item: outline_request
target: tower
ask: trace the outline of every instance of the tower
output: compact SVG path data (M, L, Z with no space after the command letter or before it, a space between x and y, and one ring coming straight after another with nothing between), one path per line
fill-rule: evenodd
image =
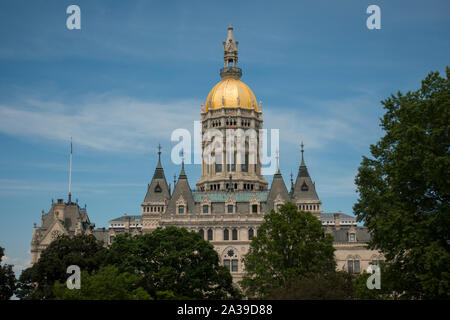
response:
M292 194L292 202L297 204L299 210L305 211L309 211L319 216L322 211L322 203L319 199L315 189L315 185L312 180L308 172L307 167L304 160L304 146L302 141L301 146L301 151L302 157L301 162L298 173L297 178L293 187Z
M167 206L170 195L169 189L161 162L161 147L159 144L158 149L158 162L153 176L151 182L148 186L146 195L141 205L142 209L142 223L143 231L152 231L159 226L160 215L166 211Z
M234 40L233 28L230 24L226 41L223 42L224 50L224 66L220 71L221 81L215 85L208 95L201 113L202 131L203 140L202 145L202 171L201 176L196 185L198 191L267 191L267 181L261 174L261 166L259 144L259 132L263 123L261 110L258 105L255 95L245 83L241 81L242 71L238 66L238 42Z

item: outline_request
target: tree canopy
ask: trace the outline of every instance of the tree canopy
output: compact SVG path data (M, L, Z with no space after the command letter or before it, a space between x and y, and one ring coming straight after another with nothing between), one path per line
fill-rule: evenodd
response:
M50 299L54 297L53 290L55 281L65 282L69 275L66 268L71 265L77 265L82 270L89 272L97 270L105 263L106 257L106 250L101 242L97 241L93 235L77 235L72 237L66 236L60 236L49 245L42 253L38 262L31 267L23 271L19 279L19 288L17 292L17 296L23 299Z
M54 286L55 299L62 300L152 300L152 298L140 285L142 278L136 274L127 272L120 273L117 267L112 265L107 265L90 274L86 271L81 271L81 285L79 290L75 289L68 289L65 282L61 284L58 280Z
M219 264L219 257L211 244L201 238L199 234L175 227L157 228L153 233L132 237L127 235L117 237L110 249L107 263L117 265L121 272L136 272L143 276L144 288L153 296L157 296L158 292L168 291L173 292L176 298L201 299L214 299L237 298L238 294L232 283L230 271Z
M387 272L394 275L393 294L410 299L450 298L450 204L450 159L449 155L450 145L449 133L450 123L450 70L447 66L445 79L436 72L431 72L422 82L420 89L404 94L400 92L391 96L382 102L386 111L380 122L385 134L376 144L370 146L371 157L364 156L355 181L360 197L354 207L354 211L359 221L363 221L372 233L371 247L383 251L387 261Z
M1 265L4 255L4 248L0 247L0 300L9 300L13 296L16 285L16 280L12 265L6 264Z
M257 235L252 239L249 251L245 258L245 266L246 274L240 283L248 296L253 297L267 297L274 290L281 288L287 288L289 283L295 279L302 277L309 277L315 274L333 272L335 271L334 249L332 244L333 240L330 235L325 234L319 219L309 212L299 212L294 204L288 203L280 207L279 213L272 211L264 216L264 221L258 229Z

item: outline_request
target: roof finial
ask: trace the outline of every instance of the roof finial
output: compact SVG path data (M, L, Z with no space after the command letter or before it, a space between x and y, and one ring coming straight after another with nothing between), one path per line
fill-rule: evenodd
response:
M161 150L162 148L160 144L158 144L158 158L157 169L162 169L161 158Z
M70 137L70 157L69 174L69 189L68 200L68 204L71 204L71 180L72 162L72 137Z
M233 28L230 22L228 29L227 39L223 42L224 50L224 67L221 71L220 74L222 78L230 78L228 77L239 79L242 75L242 71L237 67L238 59L238 41L235 41L233 33Z
M301 145L302 160L301 165L304 166L305 166L304 159L304 145L302 140Z
M279 168L279 151L277 147L276 152L276 173L278 174L280 173Z
M186 177L185 171L184 168L184 149L181 149L182 159L182 168L180 173L180 177L184 177L182 178Z

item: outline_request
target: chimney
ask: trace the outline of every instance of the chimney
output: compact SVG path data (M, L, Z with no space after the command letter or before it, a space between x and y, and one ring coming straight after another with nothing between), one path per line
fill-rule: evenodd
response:
M340 229L340 222L339 213L335 213L334 216L334 221L336 229Z

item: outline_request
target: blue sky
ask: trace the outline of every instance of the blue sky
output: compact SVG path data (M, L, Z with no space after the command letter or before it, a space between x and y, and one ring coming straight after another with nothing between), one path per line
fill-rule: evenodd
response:
M299 143L305 142L305 158L325 211L352 213L352 207L357 198L353 181L362 157L382 134L378 119L384 114L380 101L398 91L416 90L429 71L444 71L450 57L450 3L446 1L224 1L21 1L3 0L0 5L0 245L6 248L7 262L15 264L17 271L28 264L33 222L40 223L41 210L49 210L52 199L68 197L69 136L73 136L74 148L72 194L82 205L87 204L88 214L98 227L107 226L107 221L123 214L138 214L156 163L157 143L163 146L163 164L170 183L181 168L170 162L170 133L177 128L193 129L193 121L200 119L200 107L212 87L220 80L219 70L223 65L223 46L228 24L233 23L236 38L239 42L239 65L244 71L242 79L262 102L265 128L280 128L280 167L288 185L290 172L296 174L300 160ZM81 30L66 29L66 7L75 3L81 7ZM371 3L381 7L381 30L366 29L366 9ZM187 165L186 169L192 188L199 176L200 165Z

